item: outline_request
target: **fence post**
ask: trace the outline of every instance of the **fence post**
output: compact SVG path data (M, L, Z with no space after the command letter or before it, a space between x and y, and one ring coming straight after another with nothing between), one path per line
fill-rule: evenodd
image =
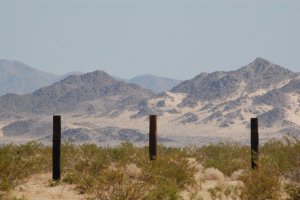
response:
M56 115L54 116L53 117L53 146L52 157L53 171L52 176L53 180L60 180L61 176L60 165L61 149L60 151L61 145L61 117L60 115Z
M253 169L255 169L259 166L257 165L259 150L258 152L259 146L259 141L258 124L258 119L256 118L251 118L251 168Z
M149 154L150 160L155 160L157 156L157 150L156 152L157 144L157 116L155 115L150 115L149 117L150 121L149 132Z

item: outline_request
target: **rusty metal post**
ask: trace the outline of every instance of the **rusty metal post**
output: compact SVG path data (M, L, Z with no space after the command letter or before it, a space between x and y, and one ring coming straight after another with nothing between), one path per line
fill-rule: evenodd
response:
M157 156L157 116L155 115L150 115L149 118L150 122L149 131L149 154L150 160L155 160Z
M259 146L259 141L258 124L258 119L256 118L251 118L251 168L253 169L255 169L259 166L257 165L259 150L258 152Z
M60 166L61 148L61 116L57 115L55 116L53 116L53 146L52 157L53 171L52 176L53 180L60 180L61 176Z

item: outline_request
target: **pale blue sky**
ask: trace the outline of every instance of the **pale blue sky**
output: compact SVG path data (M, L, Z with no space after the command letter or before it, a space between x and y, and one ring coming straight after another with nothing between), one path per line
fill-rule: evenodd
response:
M147 1L143 0L0 0L0 59L7 59L18 60L41 70L58 74L62 74L72 71L80 71L84 72L99 69L106 71L110 74L126 78L130 78L136 75L148 73L181 79L191 78L203 71L210 72L217 70L233 70L245 65L259 56L295 71L300 71L300 0L152 0Z

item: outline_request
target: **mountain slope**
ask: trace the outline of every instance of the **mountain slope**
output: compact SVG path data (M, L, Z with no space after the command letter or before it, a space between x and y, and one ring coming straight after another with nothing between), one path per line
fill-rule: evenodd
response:
M0 60L0 95L8 93L13 93L22 94L31 92L35 90L53 83L59 80L61 77L51 74L40 71L20 62L16 61Z
M51 85L40 89L30 94L20 95L10 93L0 97L0 135L2 142L14 140L14 142L35 139L47 142L51 141L52 123L52 115L57 114L62 115L63 127L63 133L62 137L67 140L76 140L75 142L81 142L96 141L99 143L116 143L116 141L129 140L144 142L146 136L139 131L135 125L130 128L125 127L124 118L119 116L129 110L134 109L135 105L142 100L152 97L154 93L137 85L115 80L115 79L101 70L81 75L73 75ZM118 134L108 133L108 130L112 130ZM120 122L115 121L116 117L120 119ZM111 123L106 122L111 120Z
M73 75L51 85L37 90L33 93L24 95L8 94L0 97L0 104L1 116L6 115L9 113L14 114L30 113L43 114L61 112L73 112L81 110L83 112L93 112L97 109L103 112L112 109L120 109L128 105L136 103L142 100L142 99L151 97L153 93L134 84L130 84L116 80L103 71L97 71L81 75ZM101 104L97 103L101 98Z
M159 93L170 90L171 89L175 86L179 84L181 81L179 80L163 77L151 75L140 75L129 80L128 82L136 84L141 86L142 87L149 89L155 92L155 93Z
M163 118L165 122L164 126L172 127L171 129L173 134L178 135L185 133L189 135L197 135L226 136L237 137L248 136L250 117L258 117L262 133L262 137L276 137L285 133L295 133L300 130L300 112L299 108L300 104L300 75L282 67L261 58L258 58L249 64L234 71L225 72L201 73L193 79L185 81L176 86L169 92L163 93L139 104L140 110L135 117L142 117L154 113L159 115Z
M244 92L249 94L259 90L270 90L279 87L287 81L297 76L297 74L287 69L281 67L261 58L257 58L252 62L250 64L235 71L223 72L206 73L202 73L190 80L185 81L180 84L172 89L171 92L180 93L187 93L189 98L195 98L201 100L225 99L231 96L238 95L242 95Z
M154 95L151 91L142 88L134 84L130 84L114 79L104 72L98 71L78 76L71 76L48 87L43 88L31 94L23 95L8 94L0 97L0 127L4 138L19 138L23 136L37 138L42 141L49 141L51 137L51 114L58 113L63 113L63 137L72 139L79 143L92 141L102 145L111 144L117 144L122 141L128 141L144 145L147 140L147 133L149 129L148 115L158 114L158 135L162 138L161 142L170 145L204 144L208 142L233 141L249 143L250 123L250 118L258 116L259 122L260 141L264 142L272 138L277 138L289 133L299 137L300 127L300 74L291 71L261 58L257 58L249 64L234 71L225 72L202 73L190 80L185 81L176 86L170 91Z

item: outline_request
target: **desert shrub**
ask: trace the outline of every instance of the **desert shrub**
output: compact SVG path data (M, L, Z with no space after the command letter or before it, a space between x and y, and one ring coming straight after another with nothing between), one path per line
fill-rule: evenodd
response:
M231 185L227 185L220 183L215 186L215 187L207 189L210 195L211 199L216 200L218 199L219 200L236 199L239 199L239 188L240 187Z
M180 199L179 193L179 189L175 182L168 182L167 184L165 183L161 183L151 190L149 192L143 199L152 200L162 199L165 200L175 200Z
M220 143L218 144L212 144L204 146L200 148L199 147L197 158L199 161L203 163L204 167L209 168L215 168L219 170L225 174L225 175L229 176L235 171L239 169L245 169L249 167L250 159L250 151L249 147L238 145L240 144L230 143Z
M193 174L195 170L189 164L186 158L185 152L179 149L173 148L169 148L158 146L158 159L150 162L147 147L138 148L128 143L124 143L117 147L100 147L91 144L78 146L72 153L76 158L72 161L73 169L69 169L65 172L64 181L75 184L81 192L90 194L94 199L178 199L180 190L186 186L194 184Z
M107 152L105 148L99 147L94 144L86 144L78 146L71 144L65 144L62 149L63 166L64 176L63 181L73 184L76 184L84 192L94 181L94 177L97 177L105 167L107 167L110 159Z
M125 163L129 162L134 159L138 158L142 158L147 155L142 154L145 152L141 152L141 148L138 148L134 146L130 143L122 143L120 146L112 148L109 148L107 149L109 157L110 157L112 163L113 162L119 162L124 164Z
M164 180L173 181L181 188L187 184L192 184L193 180L193 176L195 169L189 165L188 161L184 155L184 154L179 151L175 149L167 148L160 148L158 159L154 161L151 161L147 158L143 164L141 165L144 170L145 174L145 179L156 184L157 181L163 182Z
M213 198L234 198L240 193L242 199L280 199L282 192L280 184L280 178L284 177L291 182L284 189L291 199L299 199L300 166L300 144L299 140L287 138L283 141L271 141L260 147L259 167L256 171L250 170L250 147L229 143L212 144L197 148L170 148L162 146L157 147L158 156L155 161L150 161L148 147L136 147L128 142L116 147L101 147L94 144L75 145L68 142L62 144L61 151L62 176L63 181L74 184L81 193L85 193L93 199L151 199L180 199L181 192L189 188L199 187L195 182L196 167L188 162L188 158L196 158L204 167L209 168L202 171L204 179L225 180L224 174L228 176L238 171L240 179L245 183L238 192L234 187L225 186L212 188L210 192ZM31 142L23 145L8 145L0 146L0 191L8 191L12 189L23 179L33 174L51 171L52 148L35 142Z
M89 192L92 194L92 198L107 200L114 199L122 199L127 200L142 199L145 195L147 190L146 183L134 178L129 177L122 168L115 168L113 169L106 169L102 172L101 176L99 176L94 180L96 181L94 185L93 191Z
M300 184L296 183L288 183L285 187L285 189L286 193L290 196L286 199L291 200L296 200L300 199Z
M274 200L278 199L282 199L282 194L280 178L280 173L278 165L270 158L261 156L261 157L258 163L259 167L255 170L248 170L240 177L244 184L241 191L241 198L247 200L261 200L270 199Z
M0 191L7 191L14 188L18 183L22 179L27 177L33 174L48 170L51 163L51 152L50 148L45 148L40 144L36 142L31 142L21 145L5 145L0 147Z
M63 142L61 146L61 166L62 174L63 174L69 170L74 168L74 166L77 162L79 153L80 152L78 146L70 142Z
M279 170L284 173L285 173L297 168L300 168L300 142L298 139L294 138L285 137L284 140L273 140L268 142L261 147L261 154L266 155L272 159L277 165Z

